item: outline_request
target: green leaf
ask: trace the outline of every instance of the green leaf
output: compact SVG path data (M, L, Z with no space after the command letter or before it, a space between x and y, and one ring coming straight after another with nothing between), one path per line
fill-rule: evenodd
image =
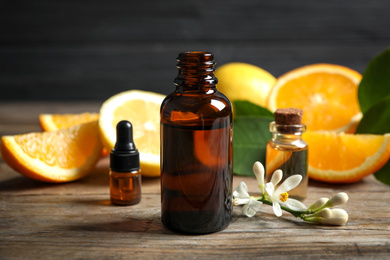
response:
M234 118L233 151L233 172L238 175L253 176L252 167L255 162L259 161L265 165L265 155L266 145L272 136L268 129L269 129L269 123L274 119L269 117L251 116L242 116Z
M389 48L372 59L363 74L363 78L359 85L358 92L358 98L361 110L365 115L369 109L375 104L379 102L390 95L390 48Z
M356 133L361 134L383 134L390 133L390 96L380 102L374 105L367 111L357 127ZM380 181L390 186L390 160L380 169L373 175Z
M253 116L274 117L273 113L266 109L266 108L259 106L247 101L233 101L233 104L235 117L244 116Z
M381 134L390 133L390 96L377 103L367 110L367 111L364 115L357 128L356 133L365 134Z
M375 173L374 174L375 177L380 181L388 185L390 185L390 161L388 161L382 168Z

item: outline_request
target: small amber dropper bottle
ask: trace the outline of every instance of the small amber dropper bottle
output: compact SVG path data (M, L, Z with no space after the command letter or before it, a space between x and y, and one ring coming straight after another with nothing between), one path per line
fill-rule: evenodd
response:
M139 203L141 199L141 176L139 156L138 150L137 150L133 141L133 129L131 124L129 121L123 120L118 123L116 128L117 136L117 140L115 145L110 154L110 191L111 203L119 205L130 205Z

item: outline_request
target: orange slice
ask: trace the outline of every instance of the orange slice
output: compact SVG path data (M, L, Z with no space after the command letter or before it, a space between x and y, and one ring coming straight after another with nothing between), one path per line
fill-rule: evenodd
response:
M333 183L350 183L358 181L366 176L375 172L385 165L390 156L390 134L381 135L361 134L348 134L322 131L314 132L309 131L303 134L303 139L307 142L309 147L308 162L309 177L316 180Z
M130 90L116 94L104 102L100 110L99 126L102 140L105 148L109 151L114 147L116 140L116 124L122 120L127 120L131 122L133 126L133 136L136 147L140 153L140 157L141 171L143 176L152 177L160 176L160 110L161 104L165 96L157 93L137 90Z
M74 114L39 114L39 120L41 127L44 131L55 131L61 129L65 129L81 124L97 120L99 119L99 113L92 113L84 112L86 113ZM107 155L110 153L104 148L102 148L102 157Z
M1 152L3 160L10 166L21 174L36 180L48 182L67 182L76 180L84 176L93 170L100 157L102 147L99 136L98 121L95 121L75 126L67 129L49 132L33 133L11 136L3 136L1 139Z
M54 131L56 130L69 128L73 126L96 120L100 117L98 113L81 113L79 114L40 114L39 117L39 121L41 126L44 131Z
M268 98L268 108L274 112L277 108L296 107L304 110L303 121L307 126L308 130L353 131L356 124L362 117L358 101L357 94L358 85L362 78L361 74L349 68L343 66L330 64L314 64L295 69L285 74L278 78L276 83L272 89Z

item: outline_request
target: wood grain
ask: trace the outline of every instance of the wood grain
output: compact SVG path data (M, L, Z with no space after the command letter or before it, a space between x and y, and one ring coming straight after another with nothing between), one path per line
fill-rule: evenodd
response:
M312 225L295 218L285 212L279 219L272 212L271 207L265 206L254 218L248 218L241 215L241 208L235 208L232 223L223 231L208 235L192 236L176 234L164 228L160 220L160 187L159 179L142 179L142 200L140 204L125 207L110 205L109 198L108 157L100 160L94 171L86 177L78 181L64 184L50 184L33 181L22 176L0 161L0 259L83 259L87 258L110 259L146 259L176 258L215 259L228 258L237 259L268 258L275 259L300 259L310 257L324 259L335 258L358 259L388 259L390 255L390 210L389 206L390 188L370 176L357 183L348 185L333 185L310 181L308 197L304 204L309 205L320 197L330 197L340 191L346 191L351 199L343 207L349 214L349 220L346 225L338 227ZM66 103L34 103L14 103L0 104L0 111L8 111L7 115L0 113L0 134L10 131L8 124L12 125L12 133L39 129L38 114L47 110L62 113L81 110L98 111L99 103L75 102L70 106ZM251 194L258 193L255 178L234 176L234 187L244 180L248 185Z

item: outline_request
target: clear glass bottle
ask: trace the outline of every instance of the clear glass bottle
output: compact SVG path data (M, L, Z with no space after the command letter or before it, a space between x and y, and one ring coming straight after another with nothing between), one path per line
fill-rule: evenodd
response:
M306 198L308 183L308 176L307 172L308 166L307 162L308 158L308 145L302 138L302 133L305 132L306 128L305 124L295 125L281 125L271 121L270 126L270 131L273 135L272 139L267 143L266 154L266 177L267 181L270 181L272 175L275 170L280 169L283 171L283 177L279 185L288 177L297 174L302 175L302 181L297 187L288 192L290 197L295 199L302 200Z
M179 73L175 80L176 90L165 98L161 107L161 199L162 223L168 228L175 231L186 233L199 234L215 232L224 229L232 219L232 110L230 100L216 89L217 80L214 74L214 65L213 54L206 52L185 52L178 55L178 65Z

